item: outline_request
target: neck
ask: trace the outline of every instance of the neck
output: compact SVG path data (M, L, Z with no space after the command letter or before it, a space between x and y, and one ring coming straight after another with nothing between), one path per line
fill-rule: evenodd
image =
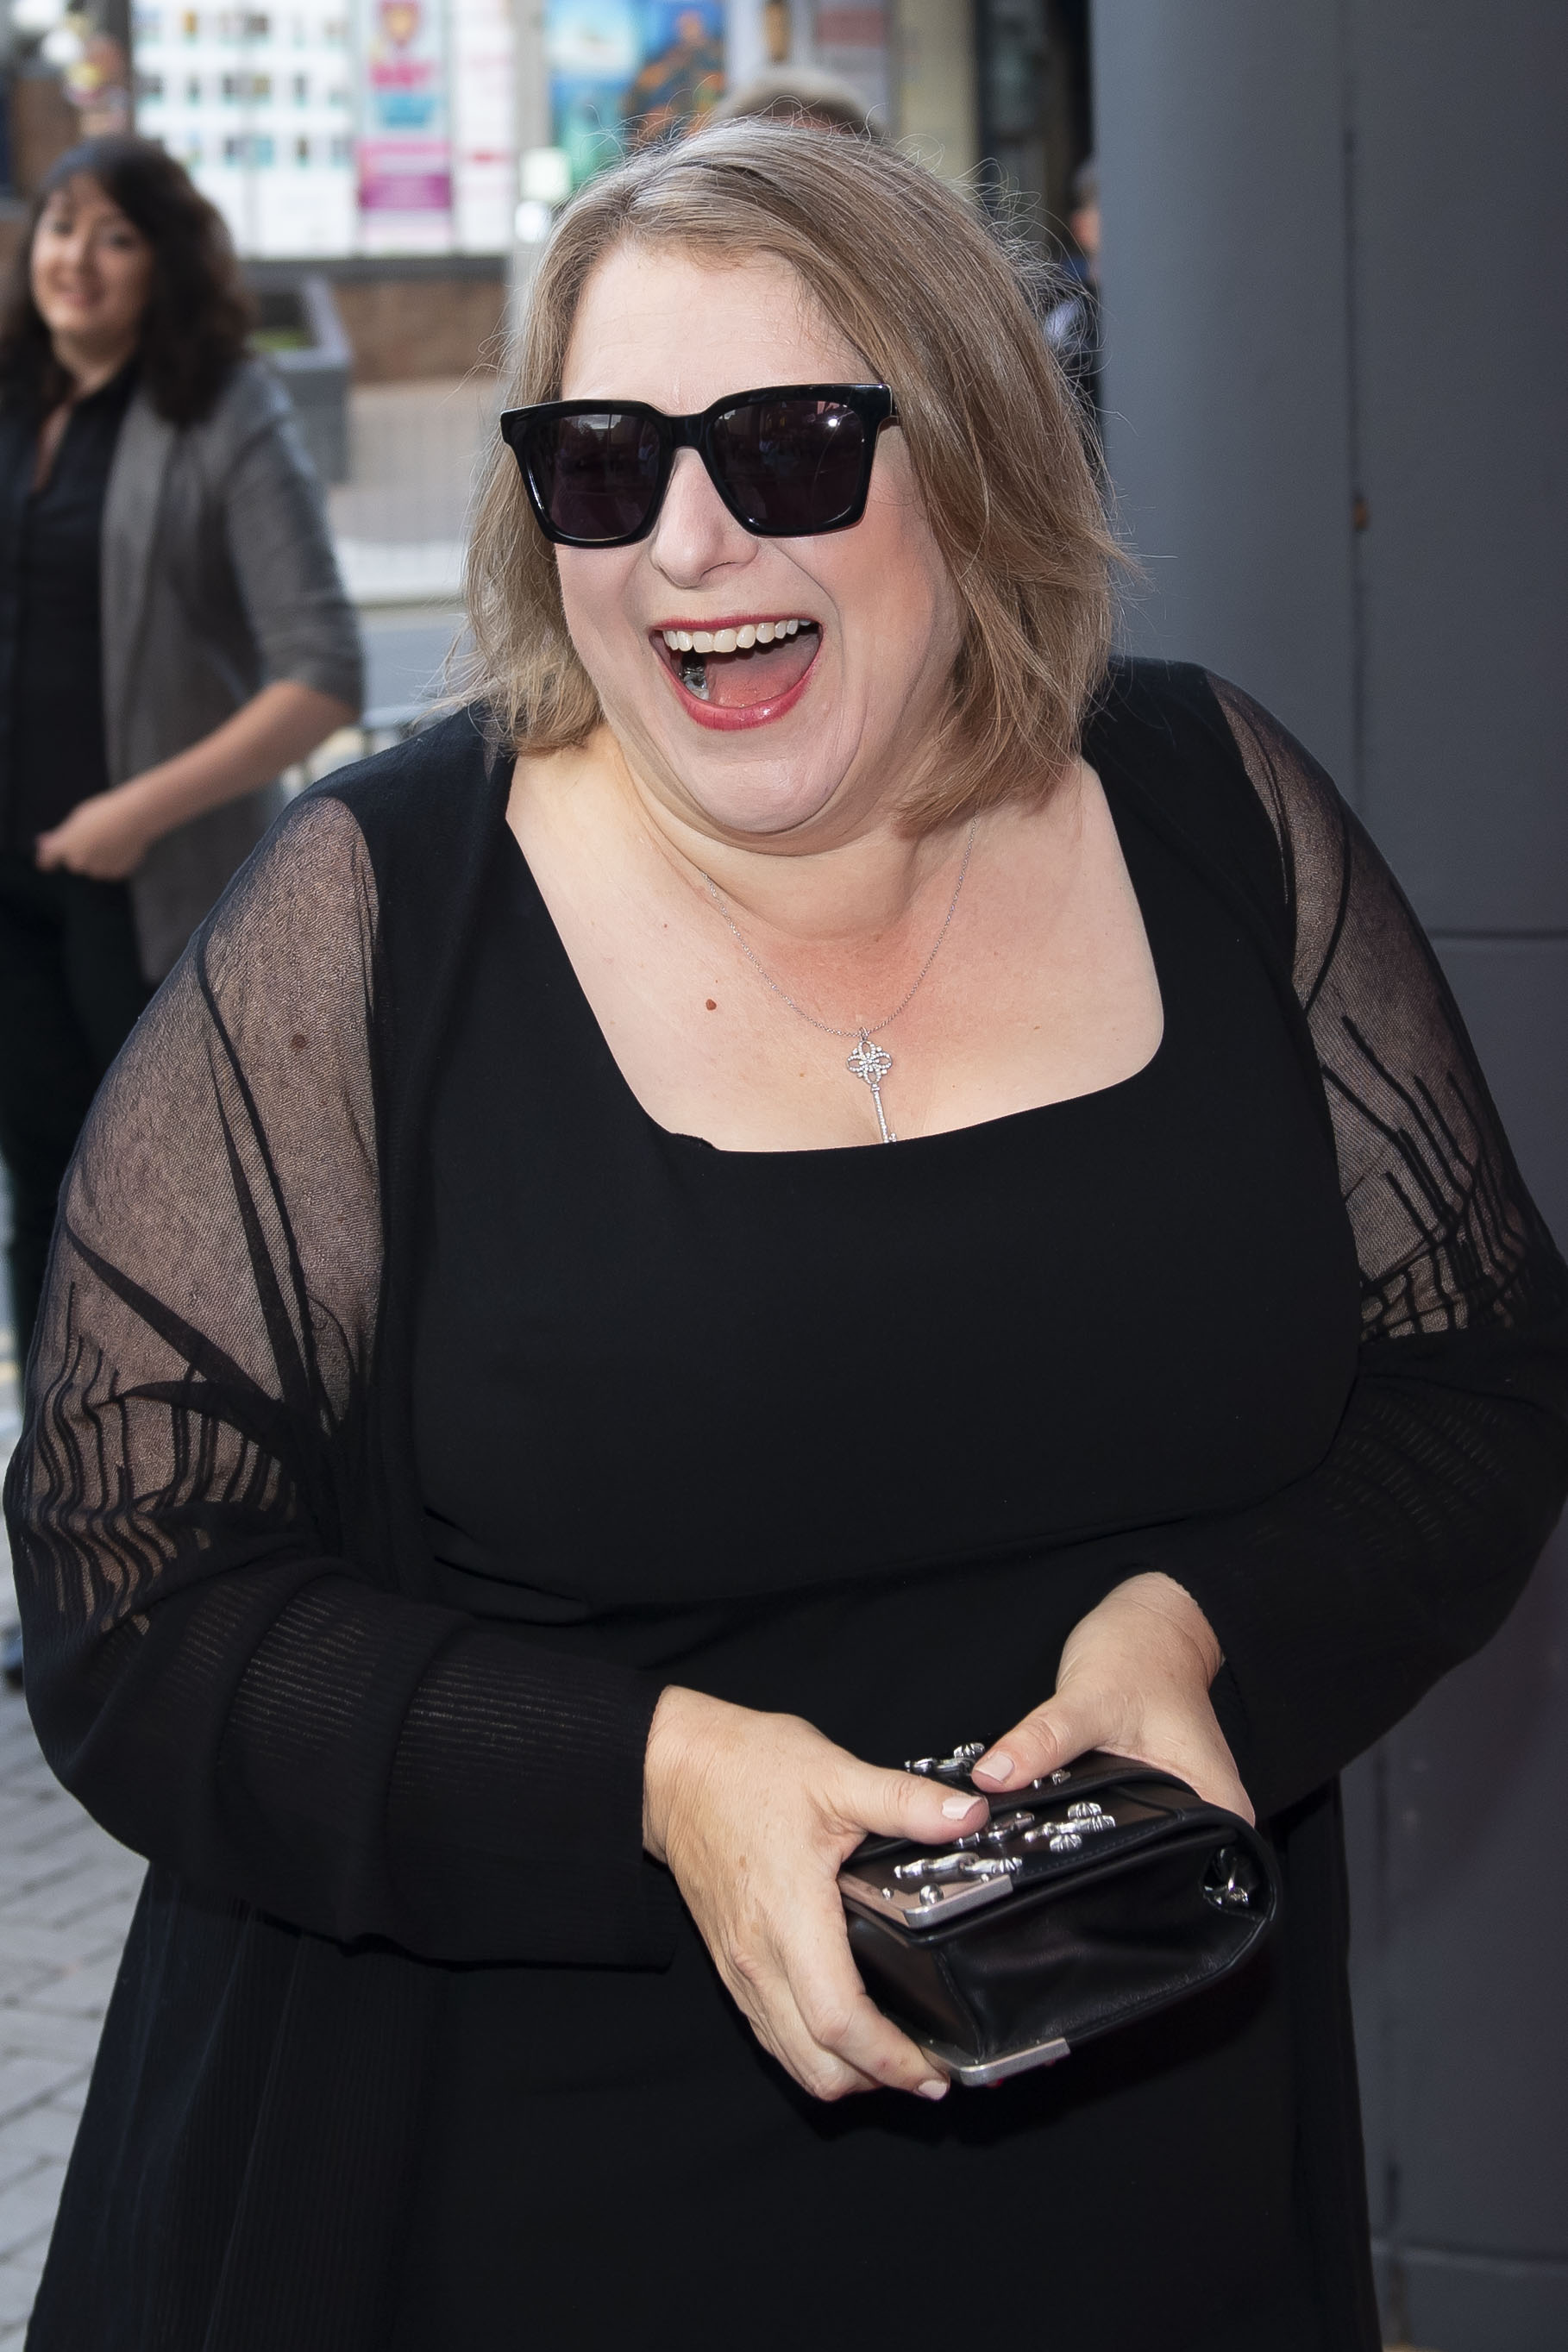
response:
M111 347L95 340L91 342L58 333L51 337L51 347L57 362L72 380L71 399L79 401L89 397L114 379L136 350L137 336L121 337Z
M694 890L706 897L709 877L745 929L782 940L853 951L886 945L912 916L923 921L931 891L951 882L952 859L961 849L968 821L920 835L908 830L896 806L879 804L819 819L800 834L746 838L707 827L697 813L676 807L636 775L607 727L584 750L601 764L637 829Z

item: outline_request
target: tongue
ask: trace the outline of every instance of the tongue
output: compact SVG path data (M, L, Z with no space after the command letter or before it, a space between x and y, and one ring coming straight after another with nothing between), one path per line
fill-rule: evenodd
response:
M819 632L802 629L796 635L772 646L726 655L711 654L706 656L707 700L710 706L735 709L751 707L784 695L803 677L817 650Z

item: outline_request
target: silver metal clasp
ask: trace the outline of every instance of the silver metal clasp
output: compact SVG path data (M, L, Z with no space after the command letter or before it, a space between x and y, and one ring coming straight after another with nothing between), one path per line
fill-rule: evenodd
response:
M950 1774L965 1775L986 1751L987 1743L981 1741L961 1743L948 1758L928 1757L906 1760L904 1768L907 1771L925 1777L937 1777Z
M901 1883L921 1885L935 1881L981 1881L1016 1873L1022 1864L1017 1857L985 1856L950 1851L937 1854L921 1856L894 1867L893 1876Z
M959 1849L973 1849L984 1845L1000 1847L1032 1825L1037 1816L1027 1811L1016 1811L993 1818L985 1827L954 1841Z
M1115 1817L1093 1801L1077 1801L1068 1807L1065 1819L1045 1822L1025 1832L1024 1842L1027 1846L1044 1843L1050 1853L1068 1853L1080 1850L1085 1837L1111 1830L1117 1826Z

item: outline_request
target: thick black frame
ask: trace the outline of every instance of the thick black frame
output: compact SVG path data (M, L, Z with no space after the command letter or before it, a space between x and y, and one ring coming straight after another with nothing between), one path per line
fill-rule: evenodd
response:
M552 544L592 549L612 549L637 543L651 532L661 510L676 454L685 446L695 449L727 510L750 534L769 539L815 536L852 527L864 514L880 430L899 421L895 394L883 383L815 383L763 387L724 396L701 412L673 416L647 403L600 398L538 404L502 412L500 421L502 436L517 459L534 517ZM710 436L716 421L752 403L787 398L831 400L855 412L868 429L860 479L854 499L833 521L805 529L772 529L753 523L742 512L714 467ZM659 436L660 462L647 516L636 530L606 538L584 538L561 530L551 521L530 466L525 442L531 426L573 415L605 414L652 420Z

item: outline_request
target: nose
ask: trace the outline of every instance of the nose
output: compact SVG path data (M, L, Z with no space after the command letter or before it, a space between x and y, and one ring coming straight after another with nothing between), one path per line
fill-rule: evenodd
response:
M718 571L748 563L755 558L758 542L730 513L720 498L697 451L686 448L677 453L666 495L651 537L650 552L655 564L674 585L696 586Z

